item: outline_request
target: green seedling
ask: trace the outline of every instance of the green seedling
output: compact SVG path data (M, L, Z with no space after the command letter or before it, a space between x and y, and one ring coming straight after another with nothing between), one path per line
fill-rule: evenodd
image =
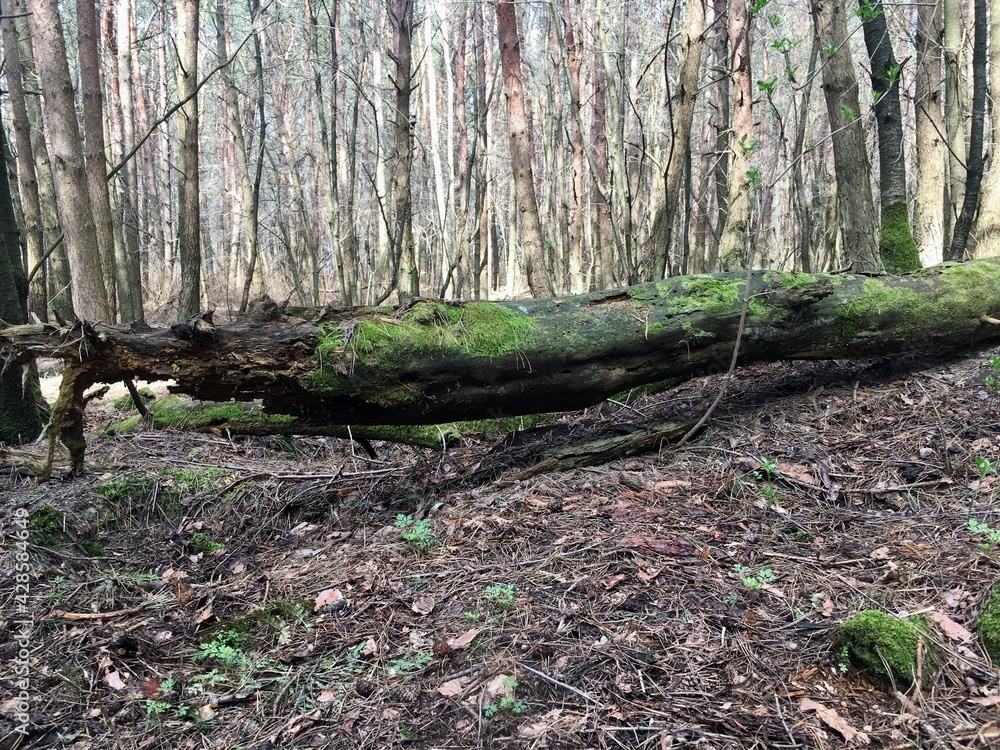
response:
M1000 355L987 360L987 364L989 371L984 379L985 384L990 391L994 394L1000 394Z
M415 521L411 515L398 514L394 526L401 531L401 538L414 549L425 552L436 547L443 546L443 542L434 538L431 523L425 519Z
M996 473L997 463L983 456L975 456L975 464L981 481L985 479L988 474Z
M497 703L486 704L483 708L483 713L488 718L492 718L498 714L506 712L517 715L521 714L527 711L528 707L524 701L516 698L513 692L517 688L518 683L515 677L509 676L503 680L504 687L510 690L512 694L501 698Z
M515 599L514 588L512 584L506 585L491 585L486 588L484 594L485 599L496 604L505 609L512 607L515 603Z
M191 540L191 544L203 552L207 554L223 549L224 545L211 539L211 538L200 532L193 535Z
M759 593L763 585L771 583L778 578L771 569L765 568L760 570L754 575L749 567L741 564L735 564L733 567L734 571L741 576L741 583L748 591L754 594Z
M970 532L984 536L986 540L978 545L987 552L995 545L1000 545L1000 529L995 529L984 523L971 519L968 522L967 527Z
M775 460L768 458L764 456L760 456L760 468L753 472L754 476L760 480L772 481L776 479L780 476L777 463Z

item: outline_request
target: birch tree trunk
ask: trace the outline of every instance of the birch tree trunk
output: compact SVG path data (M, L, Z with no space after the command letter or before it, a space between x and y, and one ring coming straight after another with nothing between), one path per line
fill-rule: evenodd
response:
M923 263L932 265L943 261L946 220L945 204L947 193L947 150L941 93L943 84L941 41L942 34L941 11L941 0L917 5L915 117L917 161L917 173L914 212L914 238L918 245ZM1000 54L1000 24L992 24L992 34L998 38L997 53ZM995 95L1000 97L1000 76L991 76L991 85L996 87ZM996 134L1000 136L1000 118L995 109L994 116ZM997 208L997 232L1000 233L1000 204ZM997 174L997 189L1000 190L1000 170L989 174ZM984 208L991 205L984 201Z
M30 0L28 7L31 14L29 20L44 105L44 115L54 166L54 181L73 280L72 290L73 306L77 315L92 321L113 321L114 312L108 298L87 179L73 88L66 55L66 48L57 0Z

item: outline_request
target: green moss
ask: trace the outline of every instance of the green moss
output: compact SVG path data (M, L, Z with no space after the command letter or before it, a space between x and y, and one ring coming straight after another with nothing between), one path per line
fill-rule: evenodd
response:
M534 318L513 308L489 302L477 302L456 306L437 302L423 301L416 304L398 320L369 318L353 322L349 338L342 331L324 330L315 352L318 368L306 377L307 386L321 393L332 395L354 392L349 372L361 365L384 375L387 381L377 395L385 407L408 397L412 386L400 385L395 378L399 366L414 352L446 354L457 351L465 355L493 358L512 353L529 342L537 324ZM350 369L346 366L348 349L356 356Z
M266 413L258 406L234 402L227 403L193 402L181 396L173 395L149 404L149 410L155 427L159 429L170 428L196 430L223 424L229 424L235 427L241 425L258 425L262 424L279 425L294 421L294 416ZM130 432L139 428L143 419L137 414L110 425L109 430L120 433Z
M659 334L663 331L663 326L660 322L655 322L649 326L648 331L649 336L655 336Z
M842 624L837 637L837 647L853 666L881 679L892 680L903 685L911 685L917 672L918 644L924 634L929 632L929 622L926 617L921 616L899 619L876 610L864 610ZM923 638L924 669L929 666L928 661L933 660L934 646L930 638Z
M211 539L205 534L200 532L194 534L191 539L192 545L205 553L211 553L223 549L224 545Z
M112 407L120 411L124 411L134 409L135 405L131 394L127 393L112 401ZM145 403L153 402L156 397L154 392L148 387L138 388L138 393Z
M96 540L91 540L89 541L84 541L80 542L81 546L88 555L94 557L98 557L104 555L104 549L101 543Z
M880 241L880 255L886 270L890 273L912 273L922 268L918 249L913 238L905 201L898 201L883 208Z
M748 307L748 312L752 315L759 317L767 316L768 311L768 307L764 300L758 297L754 297L749 300Z
M33 543L43 545L50 543L63 527L63 512L46 502L32 514L28 524L29 536Z
M739 298L742 282L735 280L722 280L709 275L696 275L683 278L678 282L684 296L671 296L667 302L667 310L670 315L699 311L719 312L731 308Z
M996 582L985 599L981 614L975 623L974 627L980 638L985 649L989 654L995 665L1000 664L1000 582Z

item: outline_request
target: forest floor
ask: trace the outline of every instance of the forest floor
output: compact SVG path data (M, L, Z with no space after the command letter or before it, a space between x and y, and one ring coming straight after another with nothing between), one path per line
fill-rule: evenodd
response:
M581 439L596 426L622 433L651 420L692 421L713 401L723 378L703 377L667 391L550 420L555 429L533 428L511 436L469 435L443 453L376 443L376 460L346 440L245 438L151 430L115 435L105 429L122 416L107 397L89 405L89 474L42 484L9 468L0 477L0 518L6 542L0 569L0 748L650 748L998 747L1000 672L969 633L986 589L1000 576L1000 548L969 528L970 519L1000 529L997 469L975 458L1000 463L1000 400L984 384L991 348L953 356L755 366L740 370L708 427L692 444L569 471L539 471L552 447ZM839 624L864 609L928 614L954 626L935 633L937 664L925 666L919 686L890 685L850 670L835 642ZM30 733L17 735L17 631L27 615ZM19 507L30 512L28 596L18 600L12 539Z

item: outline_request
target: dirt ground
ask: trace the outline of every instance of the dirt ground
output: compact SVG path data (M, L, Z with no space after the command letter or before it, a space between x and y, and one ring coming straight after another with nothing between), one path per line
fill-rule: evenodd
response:
M151 430L118 435L106 431L121 415L108 397L90 404L89 474L40 485L9 465L0 477L0 518L6 546L0 571L0 748L649 748L1000 747L1000 673L977 640L957 627L934 632L937 660L915 687L887 684L848 668L834 642L839 624L861 610L926 614L971 629L984 593L1000 575L1000 549L969 528L969 520L1000 528L996 470L975 457L1000 464L1000 399L985 386L986 360L1000 351L983 349L952 357L768 365L741 369L708 427L692 444L569 471L542 471L548 451L581 439L594 426L623 433L651 420L693 421L711 403L723 380L715 375L630 402L610 403L513 436L469 435L443 453L377 443L375 460L346 440L238 438ZM30 514L28 596L18 599L14 535L19 508ZM30 722L17 715L19 632L27 632Z

